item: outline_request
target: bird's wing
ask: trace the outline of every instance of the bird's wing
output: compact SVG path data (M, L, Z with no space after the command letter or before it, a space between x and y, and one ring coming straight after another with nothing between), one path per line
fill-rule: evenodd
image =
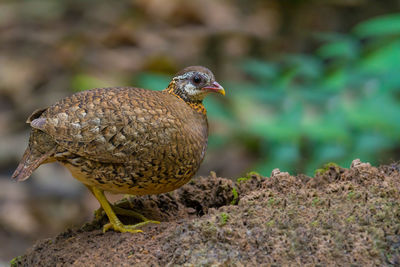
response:
M32 127L43 131L53 137L56 143L73 153L94 160L103 162L124 163L131 159L150 153L155 145L162 146L166 145L171 138L178 138L179 127L168 108L160 104L163 100L157 92L134 88L104 88L86 91L73 95L60 101L43 112L40 117L33 119L30 123Z

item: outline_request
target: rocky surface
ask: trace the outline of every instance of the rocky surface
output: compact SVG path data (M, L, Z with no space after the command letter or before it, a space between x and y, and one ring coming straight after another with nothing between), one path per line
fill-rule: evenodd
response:
M160 220L162 224L145 226L142 234L117 233L112 231L102 234L101 227L106 218L91 222L78 229L70 229L54 238L40 240L23 255L11 261L14 266L62 266L66 265L111 266L170 266L174 265L199 266L288 265L332 265L347 266L400 265L400 204L399 200L400 180L399 167L396 163L390 166L373 167L356 159L350 169L344 169L334 164L329 164L318 170L313 178L302 175L293 176L275 169L269 178L251 173L235 182L217 177L213 172L207 177L196 179L175 192L154 196L136 197L120 202L119 206L132 207L152 219ZM125 223L133 222L126 218Z

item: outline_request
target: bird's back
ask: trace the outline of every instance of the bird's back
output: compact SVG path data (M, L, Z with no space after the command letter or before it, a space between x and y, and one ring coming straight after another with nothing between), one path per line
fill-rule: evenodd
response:
M136 88L127 87L123 88L105 88L86 91L73 95L60 101L47 109L38 120L39 128L53 137L58 144L65 147L70 151L89 158L100 161L122 163L138 157L148 149L156 149L160 147L183 144L189 142L204 142L207 138L207 124L205 115L195 111L183 101L163 91L153 91Z

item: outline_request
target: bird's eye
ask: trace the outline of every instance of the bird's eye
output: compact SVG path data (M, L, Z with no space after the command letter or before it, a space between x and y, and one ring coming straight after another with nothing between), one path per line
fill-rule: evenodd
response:
M202 81L201 76L197 75L196 74L193 78L193 82L196 84L198 84Z

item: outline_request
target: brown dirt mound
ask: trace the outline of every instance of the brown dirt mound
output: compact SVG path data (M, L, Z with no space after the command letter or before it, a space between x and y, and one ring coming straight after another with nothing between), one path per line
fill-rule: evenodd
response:
M34 266L53 266L72 265L106 266L191 265L269 265L274 264L363 266L368 265L400 265L400 204L399 200L400 180L399 168L396 164L377 168L355 160L349 170L331 164L318 171L314 179L302 175L294 177L275 169L269 179L252 173L236 182L217 177L213 174L208 177L196 179L175 192L156 196L135 197L118 205L127 207L131 206L150 218L163 221L160 225L150 225L143 228L144 234L117 233L112 231L103 234L100 227L106 220L94 221L77 230L69 230L52 239L39 240L26 254L13 260L13 265Z

